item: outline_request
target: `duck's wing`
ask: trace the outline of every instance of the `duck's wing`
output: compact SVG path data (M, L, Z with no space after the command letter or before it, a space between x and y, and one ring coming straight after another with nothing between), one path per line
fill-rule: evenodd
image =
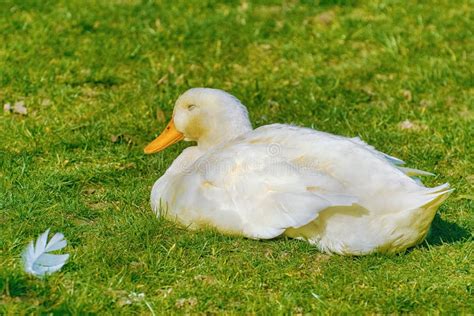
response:
M257 138L246 138L211 151L197 160L190 172L184 174L176 185L185 187L174 206L181 210L188 210L186 215L189 222L213 226L221 230L242 234L248 238L266 239L278 236L290 227L297 228L305 225L317 218L320 211L333 206L350 206L358 201L354 196L343 194L343 185L328 174L306 165L297 163L281 154L281 145L257 141Z
M357 138L348 138L308 129L279 124L261 127L258 133L260 138L270 135L278 135L282 142L286 144L293 144L287 152L294 157L296 153L302 151L310 160L316 169L329 174L334 178L345 184L342 192L357 197L359 205L368 210L373 214L390 214L415 208L427 202L427 197L434 189L437 193L437 188L426 188L417 177L431 175L431 173L411 168L401 167L404 161L379 151Z

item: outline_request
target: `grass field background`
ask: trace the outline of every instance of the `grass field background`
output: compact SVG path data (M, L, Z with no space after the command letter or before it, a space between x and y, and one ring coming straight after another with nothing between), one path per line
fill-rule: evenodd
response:
M474 312L473 243L474 126L473 121L473 6L471 1L221 1L58 1L0 1L0 103L24 102L29 115L0 112L0 313L161 313L168 312L327 313ZM223 236L213 231L191 232L154 217L148 202L151 186L184 147L184 142L154 156L145 156L142 149L164 127L178 95L192 86L218 87L234 94L248 107L254 127L275 122L296 124L347 136L358 136L382 151L405 160L409 166L437 173L425 183L431 186L449 182L456 190L437 214L430 237L423 244L403 254L392 256L341 257L322 254L304 242L287 239L259 241ZM72 255L63 270L41 280L23 273L20 255L27 243L50 226L53 232L63 232L70 243L64 251Z

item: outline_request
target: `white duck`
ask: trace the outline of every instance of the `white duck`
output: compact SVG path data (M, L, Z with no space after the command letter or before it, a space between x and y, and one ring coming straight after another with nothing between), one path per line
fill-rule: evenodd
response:
M163 132L144 149L146 154L158 152L182 139L197 142L197 146L188 147L180 154L161 178L154 184L151 195L151 207L158 214L193 229L212 227L224 233L239 235L255 239L269 239L282 235L305 240L317 246L321 251L349 255L360 255L375 252L399 252L417 244L425 238L438 207L452 191L447 184L432 188L424 187L419 180L409 177L430 173L401 167L402 161L378 151L357 138L347 138L305 128L281 124L274 124L252 129L247 110L238 99L220 89L194 88L185 92L176 102L172 119Z

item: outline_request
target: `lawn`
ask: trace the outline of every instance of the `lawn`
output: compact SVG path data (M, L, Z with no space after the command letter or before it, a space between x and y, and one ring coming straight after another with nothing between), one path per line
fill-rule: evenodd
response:
M471 0L409 1L327 1L139 1L129 0L89 1L5 0L0 2L0 104L23 102L28 115L3 110L0 119L0 313L71 313L140 314L228 312L274 314L337 313L474 313L473 241L474 128L473 85L473 6ZM163 129L179 94L195 86L219 87L236 95L248 108L254 126L285 122L347 136L358 136L382 151L405 160L409 166L437 173L425 181L429 187L448 182L456 189L436 216L431 234L424 243L402 254L355 257L328 256L304 242L282 238L264 242L224 236L214 231L192 232L155 217L149 206L150 187L185 146L184 142L154 156L143 155L143 147ZM27 243L51 226L52 232L63 232L68 242L69 261L60 271L42 280L24 273L20 256Z

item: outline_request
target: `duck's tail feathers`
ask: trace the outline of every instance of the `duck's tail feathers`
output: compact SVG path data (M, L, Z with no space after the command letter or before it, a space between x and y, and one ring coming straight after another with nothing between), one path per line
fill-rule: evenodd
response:
M413 192L414 196L413 197L412 204L411 202L405 210L433 210L434 206L435 211L440 204L446 199L453 190L450 187L448 183L432 188L428 188L424 187L419 192Z
M410 177L425 176L434 176L434 174L429 172L412 168L403 167L397 166L397 168Z
M438 209L443 202L448 198L450 194L455 189L451 189L448 183L444 184L430 189L427 195L431 197L429 201L423 205L416 211L413 214L415 218L413 218L413 222L417 222L419 224L414 226L418 228L420 234L413 244L413 245L417 244L423 240L427 236L432 222Z
M390 155L383 153L382 153L385 158L386 159L391 163L394 165L398 166L400 165L404 165L405 163L404 161L400 159Z
M401 216L397 215L398 219L390 220L394 228L393 235L396 236L390 246L389 252L398 252L420 243L427 235L432 222L439 207L448 197L453 190L450 188L448 183L432 188L426 188L423 194L423 198L418 201L418 205L405 211L406 216Z
M437 209L439 205L445 201L454 190L454 189L450 187L449 183L446 183L439 186L432 188L428 189L427 195L433 197L424 205L423 205L427 210L435 208L435 210Z

